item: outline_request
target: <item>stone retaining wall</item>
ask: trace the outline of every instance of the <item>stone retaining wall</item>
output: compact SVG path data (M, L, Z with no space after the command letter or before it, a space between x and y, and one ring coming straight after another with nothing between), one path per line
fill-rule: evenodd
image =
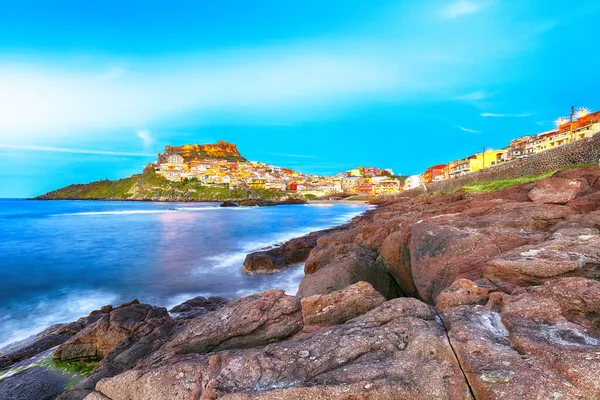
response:
M427 186L429 192L449 192L468 184L478 182L484 182L505 179L539 175L549 171L562 169L574 165L588 163L598 164L600 160L600 134L594 136L536 154L532 155L527 158L514 160L472 173L448 180L432 183ZM424 192L422 188L405 191L398 197L414 197Z

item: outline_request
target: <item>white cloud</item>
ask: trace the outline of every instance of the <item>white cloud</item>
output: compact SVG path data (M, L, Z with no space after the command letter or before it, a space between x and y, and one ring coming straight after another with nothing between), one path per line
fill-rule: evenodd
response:
M457 126L455 127L465 132L472 133L481 133L481 131L476 130L460 126Z
M530 117L534 115L530 113L510 114L492 113L483 113L479 114L483 117L488 118L488 117L495 118L511 118L509 117L516 118Z
M153 144L154 140L150 135L148 130L137 130L136 133L137 137L139 137L142 141L145 149L149 148L152 144Z
M446 6L442 10L442 15L446 18L454 19L462 16L478 12L483 8L482 4L471 1L465 0L460 0Z
M20 150L39 151L49 152L68 153L80 154L101 155L127 156L140 157L154 157L155 154L146 153L128 152L111 151L68 148L47 146L25 145L4 144L0 143L0 148Z
M25 63L0 68L0 139L5 139L18 132L44 132L47 137L57 131L88 129L125 128L144 126L191 112L204 116L222 112L244 115L265 113L289 115L289 110L308 109L318 111L321 104L332 104L337 106L375 94L384 95L397 87L402 74L391 61L372 54L334 54L281 49L264 52L170 59L168 65L162 60L147 60L125 70L113 67L106 71L79 70L70 67L56 68Z

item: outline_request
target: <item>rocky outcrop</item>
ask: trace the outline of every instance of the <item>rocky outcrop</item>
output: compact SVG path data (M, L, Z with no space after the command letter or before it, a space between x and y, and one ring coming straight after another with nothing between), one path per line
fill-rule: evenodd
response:
M92 375L60 399L116 400L155 399L345 399L591 399L600 398L600 204L600 167L559 172L552 178L482 195L457 193L385 202L346 227L313 238L297 296L288 296L282 291L272 290L227 303L198 297L177 308L182 317L154 324L149 316L124 318L124 323L104 325L118 309L105 308L98 320L82 330L57 353L62 355L68 343L90 346L73 352L86 353L122 339L104 352L104 359ZM301 240L290 254L307 254ZM565 185L567 193L552 193Z
M150 363L114 377L101 380L97 385L97 391L113 400L136 399L152 400L157 399L284 399L295 400L316 398L329 399L408 399L412 398L459 399L470 399L469 390L447 339L443 326L436 322L436 315L432 308L415 299L402 298L387 302L367 313L342 324L314 331L305 331L285 341L254 348L234 349L191 356L163 356Z
M100 319L106 313L106 309L91 312L87 317L83 317L74 322L54 325L37 334L33 339L10 349L3 354L0 354L0 370L7 368L18 362L29 358L61 344L68 340L84 328Z
M204 144L200 145L196 144L192 144L179 146L165 146L164 154L158 154L158 163L164 163L168 162L168 156L177 154L181 156L186 163L203 159L210 158L243 161L247 161L239 152L236 145L234 144L219 140L217 144Z
M335 325L343 323L351 319L361 315L382 304L385 300L382 295L373 288L370 284L361 281L342 290L323 295L317 295L304 298L301 299L302 315L304 325Z
M395 282L391 279L388 272L377 260L377 252L356 244L340 245L333 244L324 248L318 248L313 249L305 267L307 274L300 284L297 295L302 298L320 294L327 294L344 288L360 281L364 281L370 284L387 299L398 297L400 292ZM323 261L316 264L314 271L307 270L310 260L314 258L313 252L322 255Z
M597 352L600 348L599 309L600 282L582 278L562 278L531 289L524 293L512 295L495 292L486 305L475 305L467 304L445 309L442 314L449 333L450 340L472 389L476 399L503 399L507 400L531 398L544 399L558 398L575 399L589 399L600 398L600 358Z
M220 207L238 207L240 206L236 203L232 201L225 201L218 206Z
M243 272L248 274L263 273L272 273L277 272L289 266L299 264L307 259L311 251L317 244L318 239L325 235L338 230L338 228L330 229L313 232L301 237L292 239L275 248L267 250L255 252L247 255L244 261L242 268Z
M198 296L173 307L168 312L176 314L178 319L191 319L219 309L229 303L229 300L218 296L212 296L208 298Z
M555 204L566 204L570 201L575 199L579 194L589 189L588 182L583 178L570 179L554 177L554 178L545 179L539 182L534 189L529 192L529 198L536 203Z
M190 320L175 336L169 343L169 348L173 351L180 354L195 353L204 353L231 348L249 347L261 345L288 337L300 330L302 325L301 305L298 299L292 296L288 296L281 290L271 290L259 294L243 298L230 303L218 311Z
M71 339L57 348L52 358L63 361L80 360L99 360L112 351L118 344L132 335L139 339L149 333L157 327L169 322L170 318L165 308L142 304L135 300L113 309L110 305L96 322L87 326Z

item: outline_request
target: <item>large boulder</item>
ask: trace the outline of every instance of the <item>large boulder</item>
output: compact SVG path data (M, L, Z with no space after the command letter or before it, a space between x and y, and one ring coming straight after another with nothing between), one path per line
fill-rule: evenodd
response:
M304 277L300 284L297 295L302 298L321 294L327 294L344 288L360 281L364 281L370 284L387 299L398 297L400 293L398 286L390 276L386 268L377 262L377 252L354 244L352 245L334 245L321 249L317 248L310 253L313 258L313 252L325 254L318 264L318 269Z
M538 244L522 246L503 253L488 261L484 271L484 276L499 286L510 284L518 286L526 286L537 285L559 277L578 276L593 278L600 276L600 236L596 229L567 229L555 232L550 240Z
M487 305L473 304L446 308L442 315L449 332L450 340L476 399L503 399L507 400L564 398L569 399L591 399L600 398L600 358L597 353L600 346L600 300L600 282L582 278L562 278L513 296L498 293L490 293L490 300Z
M581 193L589 189L589 185L585 179L579 178L568 179L552 177L543 180L538 183L534 189L529 192L529 198L536 203L555 204L565 204L574 199Z
M481 271L488 260L498 255L501 251L495 242L486 235L473 230L459 229L453 226L424 223L412 225L409 247L412 275L419 298L428 303L432 304L435 298L448 286L455 280L461 278L476 280L482 277Z
M302 318L300 301L296 297L288 296L281 290L270 290L262 293L242 298L232 302L218 310L191 320L179 330L169 344L169 348L176 353L204 353L238 347L249 347L266 344L270 342L286 338L302 329Z
M305 333L284 341L249 349L235 349L191 357L182 357L176 360L157 359L155 363L142 366L112 378L102 379L95 389L112 400L200 399L204 400L223 399L235 400L248 399L275 400L338 399L407 400L416 398L458 400L471 399L469 389L445 334L443 326L437 323L434 309L414 299L402 298L387 302L367 313L343 324Z
M379 260L395 280L403 294L407 296L416 297L417 291L413 279L411 268L411 263L410 254L408 246L409 234L408 228L391 233L383 242L379 251Z
M292 239L273 249L255 252L247 255L244 261L242 268L243 272L248 274L263 273L275 273L289 266L301 263L307 259L311 251L317 244L318 239L327 234L338 231L337 227L336 229L331 229L313 232L301 237Z
M361 315L382 304L385 300L383 296L378 292L368 283L361 281L342 290L323 295L317 295L308 297L301 299L302 315L303 321L305 325L336 325Z
M152 306L147 304L141 304L136 300L124 304L105 313L95 322L82 330L70 340L60 346L54 353L53 358L64 361L79 360L100 360L113 350L120 342L126 339L131 335L141 338L158 326L167 323L171 320L165 308Z

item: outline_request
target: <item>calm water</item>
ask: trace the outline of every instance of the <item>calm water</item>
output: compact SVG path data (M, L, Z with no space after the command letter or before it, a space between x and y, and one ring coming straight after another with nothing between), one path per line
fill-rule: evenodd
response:
M235 298L271 288L282 288L293 295L303 275L302 267L294 267L276 275L246 276L241 271L241 265L247 253L316 230L343 223L367 209L365 205L301 205L269 207L218 208L213 204L68 201L42 201L0 200L0 348L28 337L55 323L72 321L105 304L116 304L136 298L143 302L169 307L198 295L209 296L214 295Z

